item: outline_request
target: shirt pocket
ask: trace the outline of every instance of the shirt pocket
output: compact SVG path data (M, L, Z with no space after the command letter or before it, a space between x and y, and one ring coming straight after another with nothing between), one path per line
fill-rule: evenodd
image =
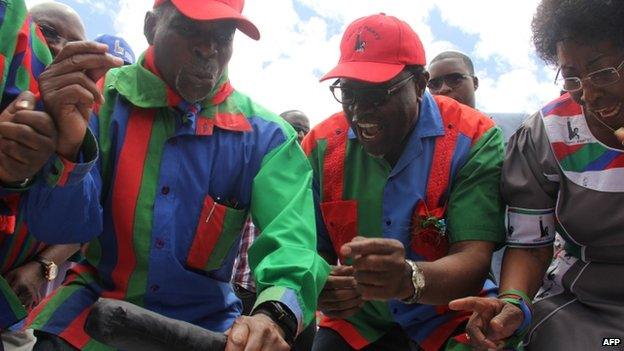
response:
M336 254L339 254L341 246L349 242L358 235L358 219L357 200L340 200L342 201L322 202L320 205L322 216Z
M247 217L247 211L243 209L237 209L225 206L216 202L208 195L204 200L195 235L187 256L186 264L191 268L207 272L218 269L222 266L232 247L237 241Z

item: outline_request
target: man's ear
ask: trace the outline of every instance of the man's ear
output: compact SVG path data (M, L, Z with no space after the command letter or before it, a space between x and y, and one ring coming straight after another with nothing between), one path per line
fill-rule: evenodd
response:
M145 16L144 23L144 34L146 38L149 45L153 45L157 20L157 18L156 14L152 11L148 11Z
M422 72L415 83L416 85L416 89L417 95L419 98L423 96L425 90L430 77L429 72L425 70L422 71Z
M474 88L475 92L477 90L479 86L479 82L478 77L474 76L473 75L473 80Z

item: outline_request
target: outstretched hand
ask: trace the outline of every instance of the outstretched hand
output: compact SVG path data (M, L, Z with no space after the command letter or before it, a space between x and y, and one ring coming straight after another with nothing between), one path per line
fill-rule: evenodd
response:
M290 346L284 341L283 332L279 326L268 316L260 313L250 316L241 316L236 319L232 327L225 332L228 338L225 351L257 351L266 350L285 351L290 350Z
M466 331L473 347L485 349L501 349L504 345L506 339L513 335L516 330L522 323L524 316L521 310L517 306L496 298L470 297L459 299L449 302L449 308L453 310L469 311L473 312L466 327Z

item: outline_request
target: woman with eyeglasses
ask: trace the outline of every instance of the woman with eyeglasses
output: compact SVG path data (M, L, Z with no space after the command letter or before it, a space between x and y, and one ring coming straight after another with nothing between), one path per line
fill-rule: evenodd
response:
M482 348L497 348L505 344L515 346L521 338L526 350L595 350L607 346L617 346L624 336L624 216L620 213L624 203L624 75L624 1L586 0L541 0L532 24L534 41L538 54L547 62L559 66L556 81L566 93L546 106L526 121L510 140L504 165L501 191L508 206L507 221L508 248L503 264L499 299L467 298L450 303L451 309L475 311L466 330L473 345ZM556 232L560 235L562 246L553 252Z

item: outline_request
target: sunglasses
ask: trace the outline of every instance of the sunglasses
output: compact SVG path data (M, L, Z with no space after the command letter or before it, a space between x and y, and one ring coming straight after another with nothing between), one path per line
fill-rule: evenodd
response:
M459 86L465 78L466 79L473 76L472 75L459 73L453 73L437 77L428 81L427 86L430 90L435 91L440 90L445 83L449 88L455 88Z
M350 106L355 104L358 102L363 102L377 107L385 104L390 96L406 85L410 80L414 78L413 74L410 75L399 81L389 86L377 88L355 89L343 86L340 82L340 79L337 80L329 87L335 99L341 104Z

